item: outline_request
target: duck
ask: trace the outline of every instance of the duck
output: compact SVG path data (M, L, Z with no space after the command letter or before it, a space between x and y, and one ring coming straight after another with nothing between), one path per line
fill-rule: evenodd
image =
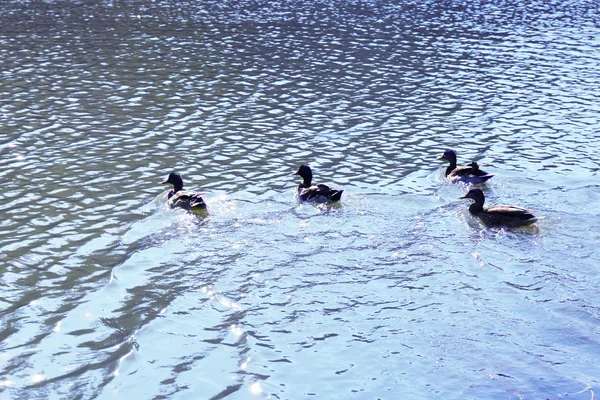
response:
M298 196L302 201L309 202L325 203L330 202L336 202L340 200L344 190L331 189L328 185L322 184L312 184L312 177L313 177L311 168L307 164L302 164L299 168L293 175L299 175L304 181L298 185Z
M446 177L452 182L456 182L461 181L467 183L477 184L485 182L494 176L480 169L478 163L474 161L467 165L459 167L457 167L457 157L455 151L448 149L436 159L441 160L445 160L449 162L449 165L445 173Z
M207 206L201 196L203 193L187 190L183 190L183 180L180 174L176 172L172 172L162 184L172 184L173 188L168 192L168 205L172 208L181 208L194 211L197 210L206 210Z
M487 227L502 227L513 228L530 225L536 222L539 219L530 211L520 207L509 205L498 205L484 208L485 196L481 189L475 188L470 190L464 195L458 198L465 199L471 199L474 201L469 207L469 212L480 219Z

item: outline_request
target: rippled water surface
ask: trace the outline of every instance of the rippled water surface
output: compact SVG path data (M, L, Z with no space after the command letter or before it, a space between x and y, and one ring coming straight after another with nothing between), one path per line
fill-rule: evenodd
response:
M291 399L314 398L385 399L593 399L600 395L600 255L600 162L600 3L593 1L261 1L105 0L94 2L5 0L0 7L0 303L0 398ZM508 231L486 229L467 212L468 201L457 199L469 188L447 183L436 157L449 147L457 151L460 163L476 160L496 176L483 187L489 203L507 203L531 208L542 217L535 227ZM293 173L301 162L312 165L316 179L346 189L340 205L298 204ZM210 211L205 217L167 208L164 180L173 169L182 173L187 188L202 190Z

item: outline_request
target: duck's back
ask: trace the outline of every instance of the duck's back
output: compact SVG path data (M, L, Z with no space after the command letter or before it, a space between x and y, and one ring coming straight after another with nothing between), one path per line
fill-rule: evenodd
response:
M515 227L529 225L535 223L538 219L528 210L520 207L508 205L496 205L486 209L478 215L487 225L498 226Z
M449 175L462 176L472 175L475 176L481 176L488 175L486 172L482 170L477 167L473 167L472 165L466 165L464 166L456 167L456 168L450 171Z
M301 183L298 187L298 195L302 201L315 202L332 202L340 200L343 192L342 190L331 189L328 185L322 184L317 184L307 187Z
M494 176L480 169L476 163L472 163L472 164L455 168L447 171L447 176L453 181L462 181L472 183L480 183L484 182Z
M169 205L174 208L177 207L187 209L200 209L205 210L207 207L204 201L201 196L201 193L195 192L193 191L181 190L171 196L168 202Z

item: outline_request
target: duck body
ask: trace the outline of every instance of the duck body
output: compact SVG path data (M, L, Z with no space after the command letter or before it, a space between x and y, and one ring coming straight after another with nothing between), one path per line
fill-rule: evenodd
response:
M487 227L502 227L513 228L530 225L536 222L538 219L532 212L524 208L510 205L497 205L484 208L485 197L483 193L480 189L471 189L469 192L459 198L468 198L475 201L469 207L469 212L480 219Z
M298 195L301 200L307 202L316 202L318 203L335 202L340 200L343 192L343 190L335 190L324 184L318 184L310 186L304 186L303 184L299 184L298 189Z
M171 173L166 181L162 182L164 184L172 184L173 188L168 192L168 205L172 208L182 208L188 210L206 210L207 208L206 204L201 196L203 193L187 190L183 190L183 181L179 173L175 172Z
M333 189L324 184L312 184L312 171L308 165L304 164L299 167L299 168L295 175L299 175L303 178L303 182L299 184L297 189L298 195L301 201L323 203L340 201L343 191L344 190Z
M456 182L463 181L461 182L476 184L485 182L494 176L480 169L478 164L474 161L467 165L458 167L456 153L452 150L447 150L437 159L448 161L450 164L446 170L445 175L451 182Z
M201 196L201 194L197 192L185 190L180 190L180 191L171 195L168 201L168 205L172 208L183 208L189 210L206 210L207 208L206 204Z

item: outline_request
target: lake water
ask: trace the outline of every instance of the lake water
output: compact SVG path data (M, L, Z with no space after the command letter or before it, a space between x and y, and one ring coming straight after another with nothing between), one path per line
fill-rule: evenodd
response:
M600 3L596 1L288 1L104 0L95 2L4 0L0 8L0 181L0 397L19 399L263 399L593 399L600 395L600 218ZM469 201L458 199L469 187L446 183L438 157L448 147L457 151L460 164L476 160L496 176L483 187L489 204L506 203L531 208L542 218L535 227L513 230L486 229L467 212ZM316 180L346 189L340 205L299 204L294 193L299 179L291 174L302 162L311 164ZM187 188L206 191L207 218L166 207L166 187L160 184L174 169L182 174Z

